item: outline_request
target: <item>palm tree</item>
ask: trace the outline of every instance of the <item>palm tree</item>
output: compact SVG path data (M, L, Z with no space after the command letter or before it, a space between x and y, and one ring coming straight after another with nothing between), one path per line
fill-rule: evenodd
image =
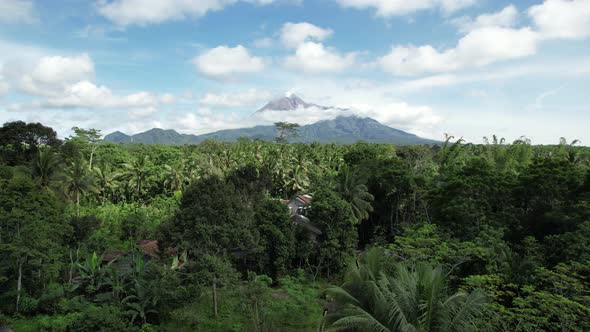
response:
M182 190L184 183L185 179L182 170L178 167L173 167L169 165L164 165L165 171L166 169L165 179L163 184L165 189L166 189L170 192L174 192Z
M78 158L68 164L63 174L65 191L67 196L72 200L76 207L76 215L79 216L79 205L81 196L89 192L97 192L94 182L95 179L92 172L89 172L88 168L84 160L80 158Z
M143 154L140 154L130 163L123 164L127 172L123 177L128 180L130 185L135 189L137 197L141 197L142 188L145 180L148 175L147 164L147 156Z
M104 204L109 196L112 198L114 192L117 186L116 180L120 177L120 174L112 171L108 165L104 165L99 168L94 168L96 174L97 180L98 185L103 204Z
M33 175L38 179L39 183L43 188L47 189L50 185L58 170L59 161L54 152L48 149L46 150L40 150L35 161L33 165Z
M360 222L369 218L369 213L373 211L373 208L370 203L374 200L374 196L368 192L368 189L365 183L365 179L357 172L354 171L347 167L342 167L340 181L337 185L337 190L341 195L351 206L356 219Z
M327 292L335 298L339 307L336 311L327 315L325 322L329 331L377 331L381 332L406 331L476 331L475 320L481 313L485 300L483 293L476 289L470 293L460 292L450 295L445 272L439 267L434 268L423 264L413 267L404 264L392 265L389 269L385 266L388 261L384 251L379 249L371 249L362 260L353 265L347 275L347 280L342 287L331 286Z

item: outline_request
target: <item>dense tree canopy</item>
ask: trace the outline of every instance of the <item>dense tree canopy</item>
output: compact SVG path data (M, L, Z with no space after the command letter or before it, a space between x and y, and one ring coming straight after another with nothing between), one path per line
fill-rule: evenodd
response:
M175 146L119 145L101 141L98 130L78 128L61 144L53 130L42 125L13 122L0 127L0 321L19 331L316 331L320 328L365 331L369 326L381 331L589 331L590 324L590 149L564 139L551 146L534 146L524 137L510 144L495 135L478 145L449 137L438 146L396 146L385 144L282 144L244 138L232 143L208 140L198 145Z

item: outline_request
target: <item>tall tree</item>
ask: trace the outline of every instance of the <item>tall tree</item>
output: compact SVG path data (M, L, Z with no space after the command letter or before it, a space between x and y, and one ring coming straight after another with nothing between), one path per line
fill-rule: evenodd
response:
M347 202L351 205L355 218L360 222L361 222L369 218L369 213L373 211L371 203L374 199L373 195L369 193L366 184L366 180L360 173L353 170L348 167L343 167L340 172L339 182L336 189Z
M70 162L64 171L63 175L65 192L75 205L76 211L76 216L79 216L79 209L81 196L87 193L97 191L95 184L94 174L88 170L87 165L82 159L75 159L74 161Z
M57 156L52 150L48 149L39 150L37 157L34 162L33 167L33 176L36 177L41 187L45 189L48 189L50 185L58 171L58 167L60 163Z
M159 238L164 247L176 248L188 251L189 258L193 259L205 253L222 255L229 254L243 255L258 250L258 232L254 224L254 213L249 202L245 201L243 196L237 191L234 185L216 176L210 176L194 183L184 192L179 210L175 217L161 226Z
M62 142L57 138L57 134L51 127L46 127L39 123L26 123L22 121L6 122L0 129L0 160L10 165L22 164L33 160L40 146L59 146Z
M20 304L23 294L32 294L42 289L45 283L56 281L60 273L60 259L65 251L64 244L71 231L66 218L63 218L63 208L55 196L39 189L30 178L17 176L6 182L0 181L0 274L15 282L11 283L16 290L15 307L17 313L20 309Z
M88 168L92 169L93 165L93 161L95 153L101 141L101 135L100 130L94 129L85 129L77 127L73 127L74 135L66 139L67 143L75 144L83 153L88 153Z
M148 165L148 156L140 152L132 162L124 164L124 168L126 169L126 173L123 176L135 190L136 195L137 199L142 197L142 192L144 183L146 179L149 174Z
M286 143L292 138L298 137L299 124L294 123L282 122L276 122L275 127L277 131L277 136L274 140L278 143Z

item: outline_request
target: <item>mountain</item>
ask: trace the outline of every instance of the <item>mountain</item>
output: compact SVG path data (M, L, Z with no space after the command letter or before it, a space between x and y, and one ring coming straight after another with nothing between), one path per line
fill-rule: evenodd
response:
M324 110L329 108L327 107L309 103L306 102L299 97L294 94L287 94L286 96L271 101L257 111L256 113L259 113L267 111L294 111L300 108L304 108L315 107Z
M312 124L299 127L299 136L291 141L296 142L311 142L330 143L351 144L361 140L374 143L389 143L401 145L422 144L436 144L440 142L419 137L413 134L386 126L373 119L354 116L341 116L331 120L325 120ZM154 129L138 134L130 136L119 132L110 133L104 137L105 141L116 143L133 143L176 145L189 144L197 144L207 139L215 139L223 141L235 141L241 137L247 137L253 139L273 140L278 135L274 126L255 126L257 127L223 130L201 135L180 134L173 130Z

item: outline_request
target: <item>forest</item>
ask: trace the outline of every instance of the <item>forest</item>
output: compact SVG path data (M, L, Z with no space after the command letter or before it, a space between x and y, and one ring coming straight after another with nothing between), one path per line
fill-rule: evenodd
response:
M497 136L484 137L481 145L468 143L457 137L447 136L440 144L399 146L358 142L350 145L287 143L295 128L284 124L276 142L243 138L235 142L207 140L197 145L176 146L105 143L99 130L74 128L72 135L62 140L53 129L38 123L7 122L0 129L0 330L25 331L535 331L590 331L590 148L562 138L553 145L534 145L525 136L511 143Z

